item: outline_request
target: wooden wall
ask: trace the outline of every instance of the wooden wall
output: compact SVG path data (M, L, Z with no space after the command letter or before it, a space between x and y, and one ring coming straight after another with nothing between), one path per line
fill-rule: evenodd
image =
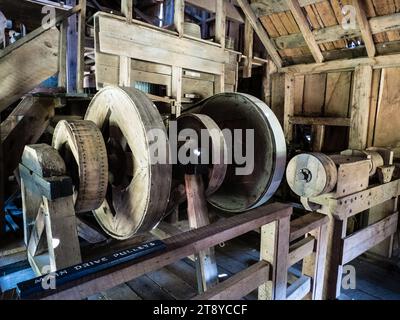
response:
M315 74L295 75L295 97L294 116L351 118L351 105L354 83L354 71ZM368 146L386 146L399 149L396 156L400 157L400 92L399 88L400 82L400 68L387 68L373 71L370 112L369 117L368 140ZM284 78L284 74L273 74L271 78L271 107L283 124L284 117ZM335 138L348 139L348 129L335 127L327 129L325 141L325 145L331 144ZM347 136L343 133L343 129L347 132Z

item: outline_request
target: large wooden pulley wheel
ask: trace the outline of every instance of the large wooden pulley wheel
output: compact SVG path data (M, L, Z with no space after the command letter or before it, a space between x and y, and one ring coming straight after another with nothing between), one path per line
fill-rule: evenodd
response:
M66 164L67 171L73 180L74 186L74 191L75 211L78 213L89 212L98 208L102 205L106 194L108 181L108 164L106 148L101 132L93 122L80 120L76 121L68 121L62 120L57 125L54 133L52 145L60 154Z
M104 230L114 238L123 240L131 237L137 233L149 231L157 225L164 215L169 200L172 176L172 168L168 161L157 161L157 155L164 154L163 160L168 160L169 154L169 144L166 130L161 117L156 107L147 97L144 93L132 88L108 87L98 92L89 106L85 118L87 120L93 121L101 131L106 144L109 162L109 181L106 199L100 208L94 211L95 217ZM157 151L153 150L156 143Z
M205 186L205 196L208 197L215 193L222 185L226 174L227 166L226 156L227 152L227 148L223 134L221 130L218 126L210 117L200 114L185 114L177 119L177 137L176 146L171 140L171 147L177 149L177 164L173 166L173 189L167 212L169 212L179 204L186 200L186 194L184 191L184 175L197 167L201 172ZM192 160L196 159L196 163L182 164L179 158L179 154L188 153L190 152L197 152L193 155ZM194 135L186 134L187 130L191 130Z
M245 151L248 142L245 137L248 129L254 133L254 152L247 155L249 167L249 174L238 174L238 169L244 166L231 154L233 161L228 165L226 176L222 185L208 200L213 206L224 211L235 213L243 212L265 204L272 196L279 186L283 177L286 163L286 144L282 128L278 120L270 108L260 100L252 96L239 93L221 93L198 104L199 113L204 114L212 118L223 131L229 131L234 137L234 131L240 131L243 137L242 141L232 141L234 145L228 146L230 154L240 145ZM253 161L253 167L250 171L251 163Z
M311 153L309 154L301 154L293 158L289 163L287 167L286 174L287 181L291 189L298 195L305 198L316 197L325 193L328 193L334 190L337 182L337 169L333 160L326 155L319 153Z

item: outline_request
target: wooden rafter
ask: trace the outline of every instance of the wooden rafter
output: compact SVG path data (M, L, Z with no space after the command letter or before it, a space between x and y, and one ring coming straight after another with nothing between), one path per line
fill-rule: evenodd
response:
M296 21L307 44L314 58L317 63L321 63L325 60L318 45L312 32L308 21L305 15L304 15L302 7L300 5L298 0L286 0L287 6L288 6Z
M236 0L241 8L258 36L266 49L271 58L279 69L283 66L282 60L278 52L266 31L259 20L256 16L249 4L248 0Z
M363 40L369 57L371 58L375 57L376 53L376 49L369 22L366 15L364 7L365 6L364 1L358 0L353 0L353 4L356 10L357 19Z

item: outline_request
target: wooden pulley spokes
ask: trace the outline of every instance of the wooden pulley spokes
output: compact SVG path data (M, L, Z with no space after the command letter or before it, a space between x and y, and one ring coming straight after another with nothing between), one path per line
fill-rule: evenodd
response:
M169 143L167 133L161 117L156 107L143 92L132 88L106 87L98 92L89 105L85 118L94 122L100 129L106 142L109 161L110 177L106 199L100 208L94 211L94 215L101 226L110 236L122 240L127 239L138 233L149 231L157 225L164 215L170 194L172 175L172 167L169 163ZM155 153L155 145L158 149ZM159 161L155 158L160 156Z
M287 167L286 174L287 181L292 191L301 197L307 198L314 197L333 191L337 183L338 174L336 166L333 160L325 154L317 153L311 153L307 154L301 154L294 157L289 163Z
M266 203L276 191L280 184L284 174L286 162L286 144L282 128L278 120L270 108L260 100L252 96L240 93L223 93L212 97L198 104L199 113L210 116L224 132L229 131L234 138L235 131L242 134L243 141L233 141L233 147L227 142L229 153L231 153L232 160L228 166L226 176L222 185L219 190L209 197L209 201L212 205L221 210L234 213L240 213L260 206ZM244 155L247 144L246 136L248 131L254 132L254 148L252 154L247 154L247 162L249 169L253 161L253 168L247 174L239 173L237 169L247 169L245 165L236 159L234 150L238 149L238 145L242 147Z
M67 172L72 178L74 185L74 191L75 211L78 213L89 212L99 208L104 201L107 189L108 179L108 164L106 148L101 132L93 122L81 120L68 121L62 120L57 125L54 132L52 144L55 149L59 151L66 164Z
M221 130L215 122L209 117L205 115L188 113L181 116L177 119L177 125L178 141L174 145L171 140L171 147L176 148L177 154L177 164L173 166L173 189L168 207L167 214L179 204L186 200L186 195L184 187L184 174L194 170L198 173L202 174L205 187L205 196L209 197L219 189L223 182L226 174L227 166L226 160L227 148L223 134ZM195 152L191 158L197 163L181 163L178 155L184 153ZM186 134L191 132L194 134L194 137Z

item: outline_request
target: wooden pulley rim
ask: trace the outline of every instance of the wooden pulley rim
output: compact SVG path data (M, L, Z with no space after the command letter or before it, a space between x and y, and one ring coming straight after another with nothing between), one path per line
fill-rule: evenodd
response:
M209 168L209 172L205 179L207 183L205 193L206 199L218 190L224 181L227 168L225 157L227 150L225 139L221 130L215 122L210 117L199 114L184 114L177 119L177 123L178 135L181 130L188 129L194 129L200 138L201 136L201 130L207 130L209 135L210 150L209 152L213 157L213 159L219 159L214 163L210 163ZM175 184L175 186L171 194L170 201L167 210L167 214L171 213L178 205L186 201L186 191L184 185L184 178L183 173L184 169L178 164L176 164L173 169L173 177ZM201 141L198 142L199 148Z
M146 232L154 228L162 218L166 209L170 193L172 176L172 166L168 164L155 164L153 160L150 146L154 141L154 132L163 133L162 137L158 137L158 142L165 150L167 157L169 157L169 143L166 130L161 117L156 107L143 92L132 88L125 88L110 86L99 91L89 105L85 118L94 122L102 131L107 143L112 139L110 132L119 131L123 137L122 147L131 151L131 157L127 160L130 170L129 174L131 178L128 184L123 186L109 184L108 191L109 196L100 208L94 211L95 217L104 230L111 236L119 240L127 239L141 232Z
M319 153L311 153L307 154L301 154L293 158L289 163L287 167L286 174L287 181L292 191L301 197L307 198L314 197L333 191L337 183L337 169L335 164L331 158L326 155Z
M108 179L108 164L106 148L101 132L93 122L81 120L69 121L62 120L57 125L54 132L52 144L55 149L66 156L65 152L71 151L73 158L68 160L64 158L64 161L74 161L78 172L68 172L72 177L74 181L74 193L75 209L76 213L90 212L99 208L104 201L107 189ZM66 163L67 167L74 171L72 163Z
M208 179L208 184L204 194L208 197L219 189L223 182L226 174L227 166L225 159L225 156L227 152L227 148L223 134L218 125L208 116L200 114L185 114L178 118L178 132L183 129L192 129L196 131L199 137L201 136L200 130L207 130L210 138L210 148L211 146L210 154L213 155L213 159L217 159L216 163L211 163Z
M365 150L367 151L364 151L365 154L370 157L371 164L370 167L370 175L371 177L375 175L377 171L377 168L383 166L384 164L384 160L382 156L382 155L375 151Z
M236 164L228 165L226 177L221 187L209 198L209 202L215 207L223 211L234 213L240 213L263 205L273 196L281 182L285 171L286 159L286 144L282 127L272 110L262 101L250 95L239 93L221 93L201 102L196 106L201 114L209 115L222 130L247 129L253 129L255 134L255 169L249 176L241 176L235 175Z

